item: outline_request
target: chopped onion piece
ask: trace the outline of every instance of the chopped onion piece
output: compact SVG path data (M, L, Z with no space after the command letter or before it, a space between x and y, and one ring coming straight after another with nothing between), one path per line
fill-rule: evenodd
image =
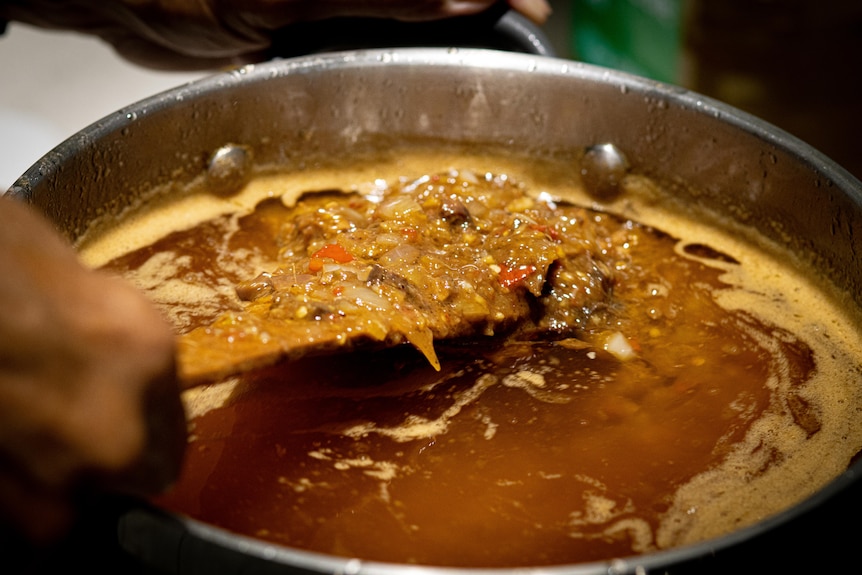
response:
M346 299L354 301L361 306L375 308L381 310L389 310L392 304L385 298L381 296L371 289L364 286L346 286L341 295Z
M621 361L627 361L635 358L636 354L633 348L624 335L618 331L610 334L606 337L603 345L603 349Z
M414 245L402 243L381 256L378 263L384 266L395 264L411 264L418 260L421 252Z
M378 215L386 219L400 218L405 216L410 213L421 211L421 206L414 200L412 196L406 195L396 195L381 203L377 211Z

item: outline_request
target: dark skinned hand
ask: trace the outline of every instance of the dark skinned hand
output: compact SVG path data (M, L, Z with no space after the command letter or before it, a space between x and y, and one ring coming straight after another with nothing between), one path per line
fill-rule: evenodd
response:
M48 541L63 534L74 518L79 495L88 490L103 489L134 493L153 493L166 487L177 476L185 443L185 423L175 375L173 334L165 321L145 297L124 282L84 268L71 247L35 212L16 200L0 197L0 414L0 525L20 532L32 541Z
M270 45L274 34L290 24L347 16L388 18L405 21L426 21L478 13L496 4L496 0L40 0L0 0L0 17L44 27L77 31L100 37L109 43L126 59L151 68L174 69L204 69L258 61ZM537 23L543 23L551 11L546 0L508 0L509 6Z

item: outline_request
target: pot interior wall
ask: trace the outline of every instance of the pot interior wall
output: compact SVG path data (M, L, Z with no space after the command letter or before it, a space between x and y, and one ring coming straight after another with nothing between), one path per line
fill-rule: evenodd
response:
M78 237L95 218L116 214L154 188L172 185L178 190L202 173L212 152L228 142L249 147L257 164L299 168L310 163L332 161L379 145L390 146L406 140L429 139L492 144L521 151L575 150L598 143L613 142L626 153L634 169L671 183L679 200L723 213L781 243L788 243L861 303L862 270L851 264L862 249L862 235L852 233L860 211L860 186L849 174L797 140L753 118L692 93L621 74L561 60L493 51L417 49L388 52L355 52L274 62L229 72L155 96L115 113L64 142L28 171L10 190L45 211L71 239Z

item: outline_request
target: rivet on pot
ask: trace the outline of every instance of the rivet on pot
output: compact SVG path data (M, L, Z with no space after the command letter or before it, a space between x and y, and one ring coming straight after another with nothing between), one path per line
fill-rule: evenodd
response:
M232 144L228 144L221 147L213 153L208 163L206 175L207 188L212 194L226 196L236 194L247 183L251 172L252 154L248 147Z
M614 144L607 143L587 147L581 160L581 176L582 182L588 194L597 200L606 201L613 200L621 191L620 185L629 170L629 163L624 154Z

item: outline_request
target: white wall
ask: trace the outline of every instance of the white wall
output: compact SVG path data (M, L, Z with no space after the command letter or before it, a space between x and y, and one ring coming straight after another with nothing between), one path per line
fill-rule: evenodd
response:
M5 34L0 37L0 193L4 191L38 159L75 132L133 102L200 77L203 73L158 72L141 68L128 63L116 56L110 47L96 39L76 34L45 31L18 24L10 24Z

